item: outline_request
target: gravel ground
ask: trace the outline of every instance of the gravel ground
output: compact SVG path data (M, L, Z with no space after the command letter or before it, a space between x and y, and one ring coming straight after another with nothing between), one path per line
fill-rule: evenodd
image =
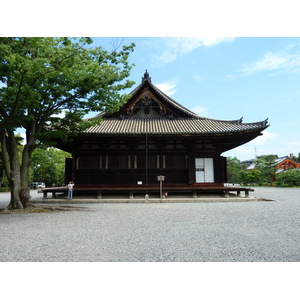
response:
M86 208L85 210L61 211L51 213L5 214L0 215L0 261L7 262L159 262L300 262L300 189L262 188L255 188L255 192L251 196L262 197L276 201L210 203L108 204L76 204L76 207Z

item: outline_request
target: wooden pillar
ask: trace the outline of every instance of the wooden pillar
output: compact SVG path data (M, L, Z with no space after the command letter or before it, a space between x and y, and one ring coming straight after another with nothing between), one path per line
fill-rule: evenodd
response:
M195 183L196 180L195 175L195 156L193 155L189 155L188 158L188 180L189 182L187 183L191 184Z

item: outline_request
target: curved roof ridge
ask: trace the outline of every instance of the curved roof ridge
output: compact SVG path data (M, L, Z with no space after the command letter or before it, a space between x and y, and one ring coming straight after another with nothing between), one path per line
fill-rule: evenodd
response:
M262 121L255 122L251 122L243 123L243 117L239 118L241 119L233 120L223 120L210 118L204 117L200 117L199 115L200 118L216 122L225 123L235 124L248 125L256 125L266 127L270 126L268 124L268 118Z
M241 124L242 122L242 117L241 119L233 120L223 120L211 118L200 116L198 116L198 118L212 121L222 123L237 124ZM245 124L247 123L242 123Z

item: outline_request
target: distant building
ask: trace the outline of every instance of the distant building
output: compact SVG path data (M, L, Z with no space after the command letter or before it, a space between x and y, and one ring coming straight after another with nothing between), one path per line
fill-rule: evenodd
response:
M275 161L277 165L277 169L278 169L276 173L279 173L286 170L291 169L296 169L300 168L300 164L291 159L294 157L291 154L290 156L280 157L282 158L277 158Z
M294 161L293 158L294 157L293 154L288 155L290 156L278 157L276 154L275 157L276 157L274 161L274 162L276 165L277 170L276 173L280 173L281 172L289 169L300 168L300 164ZM255 169L255 165L256 159L252 159L248 160L245 160L240 163L246 166L246 170L253 170ZM264 157L266 155L261 156L257 157L258 158Z

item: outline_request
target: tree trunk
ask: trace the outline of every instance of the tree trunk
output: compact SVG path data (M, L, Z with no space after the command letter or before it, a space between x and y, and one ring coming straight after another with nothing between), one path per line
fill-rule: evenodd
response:
M10 203L8 207L10 209L19 209L23 208L23 205L20 199L20 191L19 184L10 184L11 194L11 198ZM18 183L17 181L16 183ZM19 182L20 184L20 181Z
M30 145L25 145L22 154L22 162L20 176L21 174L21 183L20 198L22 203L25 208L29 205L30 199L29 177L29 167L31 162L31 158L33 150L32 150L34 147Z
M23 188L25 187L22 187L19 194L20 200L24 208L29 206L30 196L30 191L29 187Z
M8 207L12 209L19 208L23 208L28 206L30 201L29 174L29 169L31 161L32 153L36 146L35 143L36 141L32 134L27 140L28 143L24 146L22 153L22 161L20 165L19 157L18 144L14 134L13 130L6 129L5 131L4 129L0 131L1 155L2 159L5 170L9 183L11 190L11 201Z
M20 166L18 154L18 149L16 140L14 134L12 130L6 131L2 130L0 134L1 150L1 154L2 160L6 174L8 179L11 192L11 202L10 200L9 208L13 209L18 208L24 208L20 200L21 181L20 172Z
M10 206L15 209L16 208L23 208L23 205L20 199L21 184L20 167L18 153L17 146L16 144L16 148L10 155L12 156L10 157L11 163L11 173L9 182L12 182L10 183L11 193L11 199Z

